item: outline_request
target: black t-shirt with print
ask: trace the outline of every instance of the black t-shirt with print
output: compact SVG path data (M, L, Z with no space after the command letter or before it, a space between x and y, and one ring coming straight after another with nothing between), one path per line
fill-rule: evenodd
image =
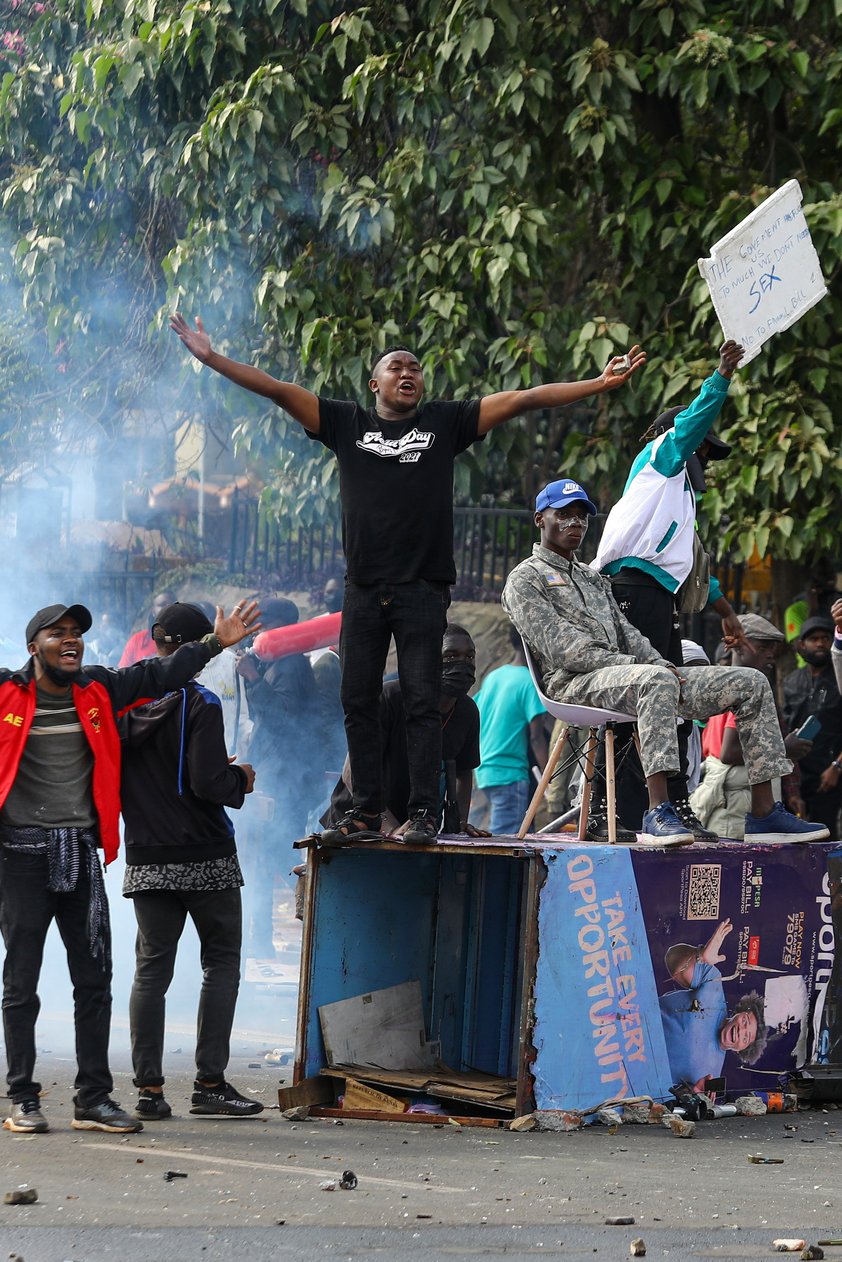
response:
M366 410L357 404L320 398L320 433L308 435L324 444L338 456L343 521L343 542L349 579L364 585L409 582L417 579L452 584L456 577L453 556L453 468L455 456L478 439L479 401L430 401L421 405L412 418L404 422L383 421L373 409Z

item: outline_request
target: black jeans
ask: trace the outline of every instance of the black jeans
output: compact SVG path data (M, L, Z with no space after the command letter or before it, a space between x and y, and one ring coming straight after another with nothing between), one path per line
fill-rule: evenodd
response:
M77 1067L75 1083L79 1107L91 1108L110 1096L113 1086L108 1060L111 1008L111 968L92 956L88 938L89 878L82 863L76 890L59 894L48 889L49 867L46 855L24 853L3 847L0 851L0 926L7 951L3 973L3 1020L6 1046L8 1095L15 1102L37 1097L41 1085L33 1079L36 1058L35 1027L41 1004L37 992L45 941L52 919L56 921L66 952L73 988Z
M683 666L680 623L674 596L655 579L639 571L623 570L612 582L613 595L626 619L647 638L661 656L679 667ZM631 725L620 725L615 735L615 756L618 768L616 783L617 813L623 825L636 831L640 830L643 815L648 808L648 794L640 760L634 745ZM669 777L667 784L670 801L687 798L687 749L691 725L685 722L678 725L678 745L682 774ZM632 582L622 581L628 575Z
M353 790L354 809L376 815L383 810L382 761L379 707L386 658L392 636L395 642L401 691L405 710L410 790L408 807L410 816L423 810L438 814L440 798L441 732L440 698L442 663L442 642L450 596L449 585L419 580L403 584L362 586L346 579L340 646L342 672L341 693Z
M240 888L230 890L202 891L150 891L133 895L138 930L136 942L136 970L130 998L130 1027L135 1086L163 1086L164 1080L162 1067L165 1027L165 997L173 975L178 944L189 913L199 936L203 977L198 1007L196 1058L197 1079L216 1083L223 1079L230 1055L230 1040L239 985L242 924Z

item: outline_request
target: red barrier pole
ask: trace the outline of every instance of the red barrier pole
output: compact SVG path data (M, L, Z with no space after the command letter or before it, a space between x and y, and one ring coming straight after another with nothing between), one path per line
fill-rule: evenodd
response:
M273 660L294 654L307 652L337 644L339 639L342 616L340 612L320 616L296 624L264 631L256 636L253 645L255 654L262 660Z

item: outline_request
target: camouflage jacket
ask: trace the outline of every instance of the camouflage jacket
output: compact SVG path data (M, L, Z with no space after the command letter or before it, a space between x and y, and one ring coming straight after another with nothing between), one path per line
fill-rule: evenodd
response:
M574 560L570 561L535 543L532 556L519 564L508 577L502 596L502 605L530 649L549 696L560 696L574 676L606 667L640 664L669 665L642 634L626 620L615 602L609 581L594 570Z

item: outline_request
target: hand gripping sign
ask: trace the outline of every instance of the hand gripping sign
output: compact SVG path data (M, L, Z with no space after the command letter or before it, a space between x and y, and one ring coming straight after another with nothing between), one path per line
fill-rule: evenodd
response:
M710 258L698 260L699 269L709 288L715 309L725 337L739 342L747 349L741 365L753 359L771 336L788 328L827 293L819 261L802 208L802 192L798 181L792 179L772 194L737 226L713 245Z

